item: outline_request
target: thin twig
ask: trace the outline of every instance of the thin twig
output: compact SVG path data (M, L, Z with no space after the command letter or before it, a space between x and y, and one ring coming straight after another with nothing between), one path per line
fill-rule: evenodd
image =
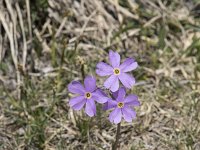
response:
M26 60L27 54L27 45L25 32L23 19L21 11L18 3L16 3L16 9L18 14L20 26L21 28L23 40L23 57L22 61L23 71L25 71Z
M28 22L29 32L30 38L32 41L32 30L31 21L30 8L30 1L28 0L26 0L26 6L27 12Z
M17 55L17 51L14 44L14 38L13 33L14 35L13 31L14 33L13 29L14 31L13 23L11 22L8 23L5 18L4 13L0 11L0 21L1 21L5 31L7 32L5 33L7 33L10 44L10 47L12 59L16 70L17 83L18 85L17 91L18 95L18 99L22 98L21 97L20 90L19 86L20 88L20 73L18 69L18 62Z

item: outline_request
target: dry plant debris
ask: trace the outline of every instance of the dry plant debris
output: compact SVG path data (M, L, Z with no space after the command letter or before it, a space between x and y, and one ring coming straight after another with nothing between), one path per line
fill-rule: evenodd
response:
M67 150L110 149L114 138L116 128L107 121L107 116L103 115L100 106L96 119L86 117L82 112L73 112L68 105L69 95L65 86L73 79L83 79L87 73L95 75L96 62L105 61L109 49L117 50L123 57L134 57L138 62L140 66L134 74L138 82L131 91L138 95L142 103L141 107L137 109L138 117L133 123L122 123L122 133L119 150L200 150L200 16L200 4L198 0L81 0L19 0L15 1L9 0L1 0L0 5L0 149L5 150L21 149L34 150L40 149L51 150ZM97 81L102 84L103 80Z

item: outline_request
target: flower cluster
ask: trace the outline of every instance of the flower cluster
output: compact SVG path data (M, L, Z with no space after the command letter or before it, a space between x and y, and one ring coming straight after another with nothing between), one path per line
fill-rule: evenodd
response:
M135 84L135 78L127 73L137 68L138 66L137 62L133 58L128 58L120 65L120 56L117 52L109 51L109 57L110 65L103 62L98 63L96 67L96 71L97 75L102 76L109 76L104 83L105 88L111 91L111 98L101 89L97 87L96 83L96 79L92 76L87 76L84 80L84 86L78 81L72 81L68 86L68 90L72 93L78 95L69 100L69 105L75 110L81 110L85 105L85 113L91 117L96 115L96 108L95 101L98 103L104 104L103 109L108 110L112 109L113 111L110 113L109 118L110 122L117 124L121 122L122 116L126 122L131 122L136 117L136 113L133 109L133 106L139 106L140 104L136 95L132 94L126 96L126 88L129 89ZM120 88L120 82L124 85Z

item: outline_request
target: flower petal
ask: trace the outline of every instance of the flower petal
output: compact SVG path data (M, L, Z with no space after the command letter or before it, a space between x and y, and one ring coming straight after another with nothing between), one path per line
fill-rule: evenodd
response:
M80 96L72 98L69 102L70 108L71 106L74 110L78 110L82 109L82 108L86 102L86 100L83 96Z
M123 109L122 107L122 112L124 119L128 122L132 122L132 119L136 118L136 112L130 108L128 107L124 107Z
M110 122L114 123L113 122L116 124L120 122L121 121L121 117L122 113L121 115L121 109L117 108L116 108L110 113L109 118Z
M85 92L85 90L83 86L80 82L76 81L72 81L68 86L68 89L71 93L83 95Z
M132 118L130 114L127 112L125 108L122 108L122 112L123 118L126 120L124 121L131 122L132 122Z
M117 91L119 88L119 79L117 78L115 82L114 81L113 86L112 84L110 90L113 92Z
M112 99L108 97L101 89L97 89L96 91L92 93L92 98L98 102L99 103L104 103L108 101L110 99Z
M117 102L121 102L124 101L124 96L125 98L126 91L124 87L121 87L118 91L118 93Z
M129 117L130 118L135 119L136 117L136 112L128 106L124 106L122 112L124 117L126 117L127 121Z
M103 109L104 110L108 110L116 107L117 106L117 102L111 99L110 99L104 104Z
M84 100L84 96L76 96L78 97L74 97L70 99L69 104L71 108L72 106L77 104L78 103L79 103Z
M87 76L84 80L84 85L87 92L93 92L96 88L96 79L95 78L91 76Z
M114 120L114 123L117 124L121 122L122 115L121 108L120 111L116 116Z
M119 76L119 78L122 83L125 87L130 89L135 83L135 81L134 77L133 77L130 75L126 73L121 73Z
M113 68L109 65L103 62L101 62L97 64L96 69L96 73L100 76L107 76L113 74Z
M117 52L113 52L111 49L109 52L109 59L111 64L113 68L119 67L120 63L120 56Z
M112 75L104 82L104 86L108 89L109 89L113 92L117 91L119 87L119 84L118 77L114 75Z
M138 100L138 96L137 96L133 94L130 94L132 95L128 95L124 100L124 102L126 105L133 106L139 106L140 104L140 102Z
M120 65L119 69L120 68L122 72L128 72L133 70L137 68L138 67L138 63L133 59L132 58L128 58Z
M114 92L111 92L114 99L117 99L119 90L118 90Z
M96 115L96 108L95 103L93 99L89 99L88 101L87 99L85 110L86 114L91 117L95 115Z

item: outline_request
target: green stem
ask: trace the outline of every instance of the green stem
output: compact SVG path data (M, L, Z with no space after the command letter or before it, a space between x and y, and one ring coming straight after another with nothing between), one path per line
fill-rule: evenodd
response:
M117 150L118 145L119 143L120 135L121 123L118 123L117 125L116 138L114 143L112 147L112 150Z

